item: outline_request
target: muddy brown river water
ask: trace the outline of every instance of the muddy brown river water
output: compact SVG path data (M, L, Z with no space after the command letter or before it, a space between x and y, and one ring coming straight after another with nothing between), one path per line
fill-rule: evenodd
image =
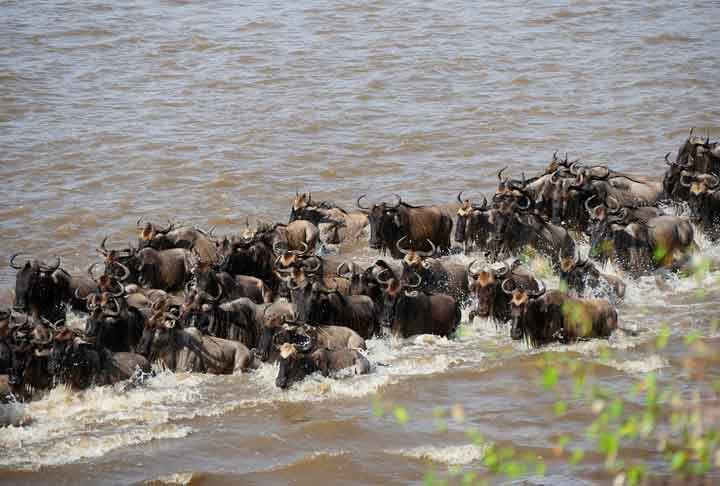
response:
M475 197L495 190L495 172L507 164L513 174L538 172L555 152L637 174L662 177L665 153L677 149L692 125L720 136L718 2L614 2L310 1L249 2L207 1L82 2L2 0L0 4L0 283L6 300L15 277L7 262L12 252L23 251L47 258L58 254L69 272L83 272L105 234L116 247L135 237L135 222L141 215L156 221L177 220L230 233L241 229L247 216L285 222L296 187L350 208L365 191L382 198L396 192L413 203L451 203L460 189ZM562 431L582 435L590 413L578 409L559 421L548 411L553 399L536 385L536 352L510 340L508 332L487 322L468 323L466 311L462 336L452 340L423 336L403 341L372 340L369 359L382 363L372 375L336 381L312 376L287 393L274 388L275 366L265 366L255 373L223 377L161 373L142 388L125 391L104 387L79 394L57 389L30 405L0 406L0 414L31 417L31 426L0 428L0 484L122 484L147 482L197 484L418 484L429 467L442 472L455 465L481 471L482 450L470 445L463 428L473 426L490 440L549 458L546 477L528 477L531 484L611 483L600 458L590 456L575 470L551 458L554 441ZM694 329L714 347L720 339L708 322L717 315L718 274L700 281L673 279L660 289L652 277L632 282L619 316L626 327L641 329L637 336L615 335L608 341L615 358L598 368L598 381L621 394L650 370L667 383L684 381L682 337ZM442 434L433 433L432 410L458 403L464 405L466 422ZM373 415L372 404L376 398L404 405L415 420L404 427ZM590 363L599 363L599 341L551 348ZM659 352L650 347L662 323L673 325L669 347ZM376 256L362 241L348 255L366 263ZM638 447L631 452L637 458L654 458L653 450ZM720 253L698 235L705 256ZM720 369L707 364L707 380L717 379Z

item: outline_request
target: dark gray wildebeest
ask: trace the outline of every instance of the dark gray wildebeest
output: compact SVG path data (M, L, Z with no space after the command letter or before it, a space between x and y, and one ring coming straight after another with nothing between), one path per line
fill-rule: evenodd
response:
M296 318L298 322L314 325L335 325L348 327L356 332L365 339L371 338L379 329L374 303L370 297L363 295L357 295L345 296L335 289L328 289L318 282L311 283L308 281L291 288L291 300L296 307Z
M330 350L322 348L308 353L301 353L294 344L284 343L280 349L280 365L276 381L276 386L284 390L294 383L301 381L307 376L319 371L327 378L333 372L349 369L356 375L369 373L372 369L369 362L357 349L348 349Z
M470 312L469 316L470 322L476 317L485 319L490 317L496 322L507 322L510 318L510 297L504 289L513 289L517 288L524 289L534 292L540 289L539 284L532 273L521 265L519 260L511 258L510 262L506 261L492 265L486 264L478 268L477 260L473 260L467 267L468 283L471 295L475 301L475 306Z
M625 271L637 276L661 268L676 270L685 266L691 255L699 249L694 241L694 230L689 220L683 217L664 215L646 218L637 216L637 212L629 211L621 211L614 214L608 214L604 206L597 206L590 209L591 224L587 231L590 238L590 255L604 263L611 259Z
M404 256L402 261L403 269L401 280L407 281L417 275L421 277L421 285L417 290L426 293L444 293L450 295L457 301L463 303L469 295L466 269L462 264L450 262L444 262L437 258L431 258L435 253L435 247L429 240L428 243L431 247L431 251L426 252L403 248L404 237L397 242L397 248Z
M63 328L55 334L48 359L48 371L53 377L55 383L64 383L77 390L82 390L94 385L99 386L109 385L129 379L138 372L150 373L151 369L150 364L146 358L138 354L127 352L112 353L106 349L97 347L88 342L71 329Z
M613 303L618 303L625 297L626 285L619 277L612 275L600 272L589 259L581 259L575 255L562 256L560 264L560 281L565 287L569 295L577 297L601 297L606 298Z
M433 334L443 336L449 336L454 333L461 320L461 312L459 304L451 296L444 294L429 295L416 290L421 284L420 276L416 276L415 282L411 283L392 278L385 279L381 276L378 280L385 285L381 322L395 336L404 338L421 334Z
M665 160L669 167L664 175L663 185L666 197L682 201L687 200L689 193L689 187L682 184L681 179L683 173L693 173L698 175L709 174L720 174L720 142L711 143L708 137L704 139L698 136L693 136L693 129L690 134L679 150L675 162L669 159L670 152L665 156Z
M720 177L715 174L699 174L695 172L689 172L683 171L680 180L680 185L688 189L689 194L686 200L692 212L692 217L694 221L702 230L708 239L715 241L720 239Z
M512 292L511 306L512 322L511 337L516 340L524 339L531 346L536 347L555 342L569 343L574 341L595 338L607 338L618 326L617 310L605 299L586 299L571 297L558 290L554 290L546 293L543 285L540 291L531 293L522 289L517 289Z
M218 272L210 265L199 260L194 260L191 270L193 274L195 286L198 290L212 296L213 300L220 302L234 300L241 297L247 297L259 304L272 302L273 298L272 292L262 280L256 277L242 275L232 276L226 272ZM185 290L191 285L190 281Z
M180 329L176 324L178 316L174 314L158 313L150 319L146 323L141 341L137 348L137 352L148 358L152 362L162 362L169 369L173 371L200 372L216 374L232 374L256 367L256 363L252 352L240 342L227 340L203 335L195 328Z
M389 251L392 257L400 259L404 256L397 248L397 242L405 236L409 242L413 242L412 250L430 251L427 241L431 242L443 253L449 253L451 245L452 218L448 211L437 206L412 206L402 201L400 197L396 195L398 202L394 205L383 202L370 208L361 207L360 202L366 195L358 197L357 207L368 215L370 226L370 237L369 244L370 248L384 251Z
M269 361L273 362L278 359L280 346L284 343L296 344L308 353L312 349L325 348L331 350L348 349L366 349L365 340L357 333L351 329L343 326L309 326L287 321L280 326L265 326L257 348L263 361Z

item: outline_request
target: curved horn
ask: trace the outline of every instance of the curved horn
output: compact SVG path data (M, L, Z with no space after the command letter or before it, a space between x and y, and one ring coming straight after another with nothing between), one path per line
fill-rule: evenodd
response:
M508 278L502 281L501 288L505 294L511 295L514 291L516 287L514 280L512 280ZM507 285L510 281L513 285L514 286L512 288L508 288Z
M144 216L141 216L136 222L136 226L139 227L140 227L140 224L144 218Z
M418 288L422 282L422 277L418 274L415 272L413 272L413 274L417 279L417 283L416 283L412 285L406 282L405 285L405 287L410 288Z
M472 269L473 265L477 262L477 259L475 259L471 261L466 268L466 271L473 277L474 277L480 272L474 272Z
M107 256L109 252L106 247L106 242L109 236L105 236L102 241L99 248L98 247L97 251L104 256Z
M503 268L497 271L496 275L499 277L502 277L509 274L511 272L511 268L509 264L508 264L506 260L503 260Z
M484 195L483 197L483 203L481 207L479 209L484 211L485 210L487 209L488 202L486 197Z
M385 285L390 281L392 277L390 277L386 279L382 279L381 276L382 275L386 272L390 272L392 275L392 271L388 268L385 268L379 272L375 278L379 283Z
M612 213L619 211L621 207L622 207L620 203L614 196L610 195L606 198L607 207Z
M123 296L124 292L125 292L123 286L117 280L113 279L112 280L115 284L115 286L119 288L119 291L115 292L110 292L111 295L115 297L119 297Z
M671 153L672 152L668 152L665 156L664 159L667 165L672 166L675 164L673 162L669 160L669 156Z
M460 191L457 196L457 200L460 204L464 204L464 202L461 198L463 191Z
M429 251L416 251L416 254L422 257L430 257L434 255L436 251L436 246L429 238L425 240L430 244L431 250Z
M42 265L40 266L43 271L48 272L53 272L57 270L60 266L61 264L61 260L59 256L56 256L56 262L54 266L48 266Z
M400 243L408 237L406 236L402 236L396 243L396 247L403 255L407 255L409 252L409 250L405 250L401 247Z
M218 292L217 296L213 296L209 294L207 295L209 296L211 301L215 302L219 301L222 296L224 292L224 289L220 281L218 279L217 284L218 288Z
M116 311L112 311L107 308L103 308L103 314L113 317L115 317L119 315L120 309L120 305L116 297L113 297L112 301L114 302L116 307Z
M398 194L394 194L394 195L397 199L397 202L393 208L397 208L402 204L402 200L400 196Z
M298 255L303 255L307 254L309 250L309 246L304 242L300 241L302 242L298 242L305 248L301 251L295 250L289 252Z
M368 210L371 208L361 206L360 203L361 200L367 196L367 194L362 194L356 201L356 206L360 209L364 210Z
M350 265L345 261L338 265L336 272L337 276L341 278L347 278L344 276L348 274L348 273L352 274L353 273ZM341 271L343 267L347 267L347 271L341 273Z
M526 200L527 204L523 206L518 202L516 202L517 208L522 211L528 210L531 207L532 203L531 199L525 194L523 192L523 199L519 199L521 200L519 201Z
M303 261L303 266L309 274L310 273L314 273L320 270L322 263L320 259L316 257L317 263L314 267L308 267L307 265L307 261Z
M12 255L9 262L10 267L14 269L19 270L23 268L22 266L19 266L13 263L16 257L22 254L23 253L16 253Z
M115 261L114 264L120 267L123 271L123 275L118 277L118 281L122 282L126 281L129 277L131 272L130 271L128 267L118 261Z
M503 182L502 173L509 167L505 166L507 167L504 167L498 171L497 176L498 180L502 183L506 181L507 181L507 176Z
M94 275L93 270L96 265L98 265L98 263L97 262L93 262L88 268L87 272L91 279L97 283L97 281Z
M593 206L591 207L590 203L593 199L597 198L597 195L594 194L588 198L585 202L585 207L588 212L592 213L593 209L598 206Z

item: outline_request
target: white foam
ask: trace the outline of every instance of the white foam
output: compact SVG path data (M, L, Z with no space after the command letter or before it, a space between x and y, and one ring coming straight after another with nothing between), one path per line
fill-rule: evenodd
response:
M627 360L623 361L617 360L610 360L604 363L610 366L621 371L631 374L642 374L661 369L670 365L667 360L657 355L651 355L645 358L634 360Z
M440 447L434 446L423 446L411 449L386 451L387 453L401 455L407 457L432 461L450 466L458 466L470 464L481 459L487 450L487 446L478 446L470 444L469 445Z

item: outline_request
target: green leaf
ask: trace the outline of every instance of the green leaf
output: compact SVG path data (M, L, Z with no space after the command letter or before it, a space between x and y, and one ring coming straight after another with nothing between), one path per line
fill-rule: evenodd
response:
M567 411L568 407L566 402L565 401L559 400L553 405L553 409L556 416L560 416L564 415Z
M557 369L553 366L548 366L550 367L546 367L542 377L541 383L543 387L547 390L552 390L556 386L558 379L558 373Z
M405 425L409 420L409 415L407 411L404 407L400 406L396 406L394 409L394 415L397 422L401 425Z
M684 339L684 343L689 346L696 342L701 336L701 334L696 330L692 330L694 331L691 331L686 335Z
M620 399L616 399L609 405L608 411L610 419L615 420L619 419L622 414L624 408L623 403Z
M645 468L639 464L628 469L627 474L627 482L628 486L637 486L642 480L645 473Z
M683 451L679 451L674 453L672 457L671 464L671 469L676 472L681 470L685 466L687 459L687 454Z
M570 464L574 466L575 466L581 462L584 456L584 450L580 449L577 449L572 452L570 459Z
M664 325L660 330L659 334L656 339L656 346L658 349L662 349L666 347L668 342L671 331L669 326Z

